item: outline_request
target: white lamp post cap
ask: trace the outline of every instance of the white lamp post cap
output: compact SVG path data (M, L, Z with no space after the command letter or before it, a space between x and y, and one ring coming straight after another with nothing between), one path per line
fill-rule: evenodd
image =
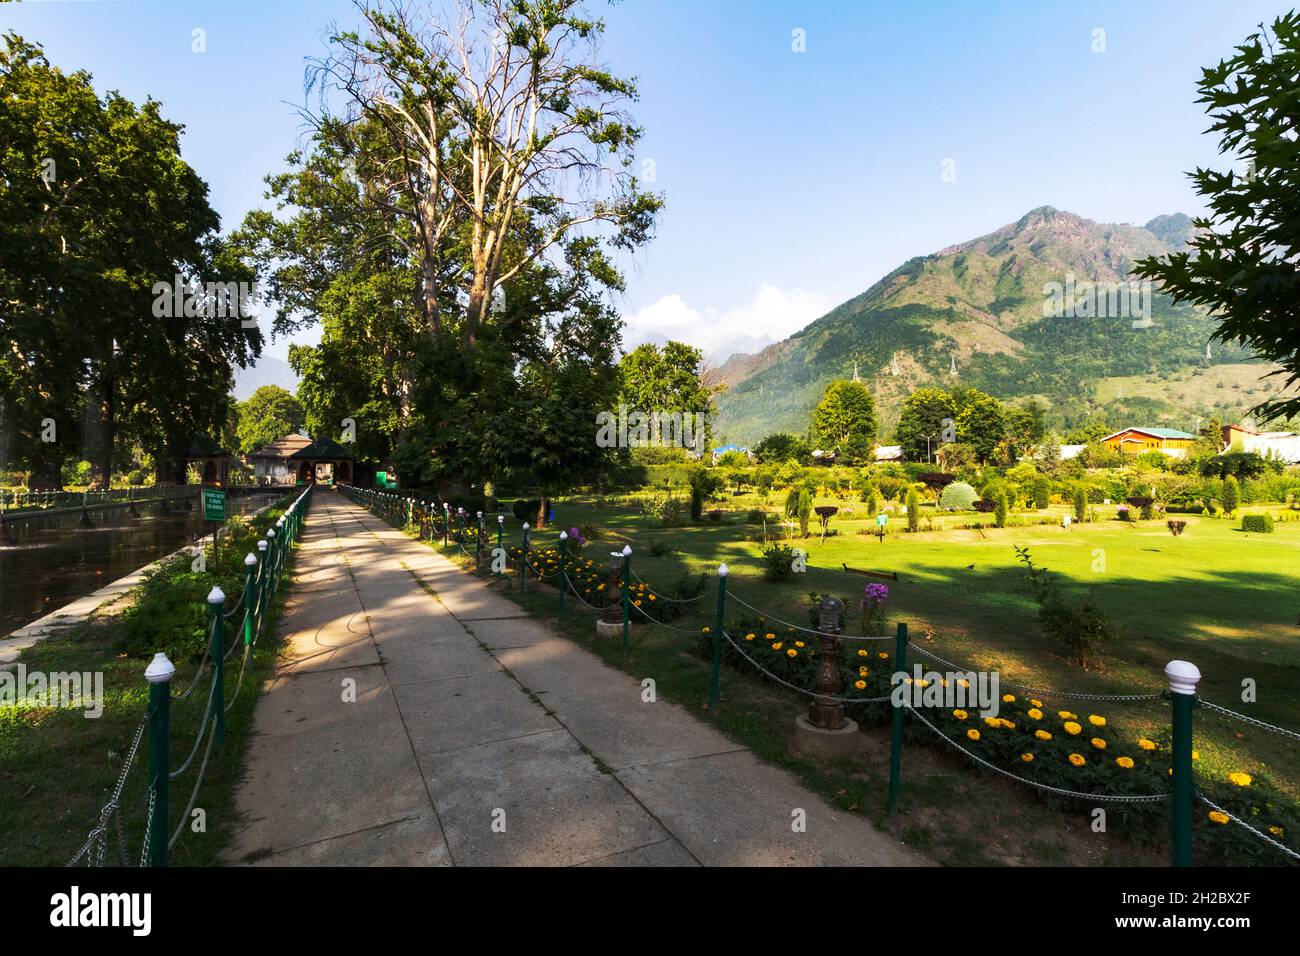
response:
M719 577L724 577L728 576L729 572L728 566L724 563L723 563L718 566L717 573Z
M217 586L214 586L207 596L207 600L209 604L219 604L225 601L225 596L221 589Z
M258 551L266 551L269 545L268 539L260 539L257 543Z
M157 683L168 682L175 675L175 667L164 652L157 652L147 668L144 675L148 683Z
M632 549L629 543L622 549L622 554L629 557L632 553Z
M499 524L503 524L504 522L504 515L498 515L497 518Z
M564 541L568 539L568 533L562 530L559 534L559 540Z
M257 557L251 552L246 555L244 562L246 566L251 568L257 564Z
M529 530L530 526L528 522L524 522L522 526L525 531Z
M1197 666L1189 662L1180 660L1175 660L1168 663L1164 671L1165 675L1168 680L1171 692L1190 695L1195 694L1197 684L1201 678L1201 674Z
M267 539L274 538L276 533L274 528L272 528L267 530Z

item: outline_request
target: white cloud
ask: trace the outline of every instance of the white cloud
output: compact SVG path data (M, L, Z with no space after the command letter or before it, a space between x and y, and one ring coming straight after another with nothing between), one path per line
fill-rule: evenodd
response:
M703 350L709 362L719 363L735 352L754 352L799 330L829 310L829 305L822 295L797 289L788 293L770 284L763 284L748 304L725 311L709 304L700 310L690 305L678 293L667 295L627 318L624 347L630 349L644 342L660 342L670 339L686 342Z

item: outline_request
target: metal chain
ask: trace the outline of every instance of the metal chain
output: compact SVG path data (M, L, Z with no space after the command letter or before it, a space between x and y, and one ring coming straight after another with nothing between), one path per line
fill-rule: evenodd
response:
M224 708L225 712L229 712L238 697L242 686L242 682L251 656L252 644L245 645L245 651L235 689L229 700L225 703Z
M119 811L121 794L131 769L148 720L147 713L138 726L110 799L101 810L99 823L90 832L83 846L69 861L65 866L73 866L88 852L92 845L98 841L96 855L101 866L105 848L103 843L109 821L113 814Z
M761 615L766 619L773 620L790 628L821 637L822 632L785 621L746 602L729 590L726 597L735 600L743 606ZM877 636L838 634L837 639L849 641L886 641L895 640L894 636Z
M1204 795L1198 788L1196 796L1213 810L1222 813L1232 821L1288 855L1294 859L1300 860L1300 854L1250 825L1234 815L1220 807Z
M208 733L208 741L195 783L185 809L182 814L176 830L168 842L168 851L176 844L183 832L192 810L200 787L204 778L215 735L216 727L215 721Z
M1046 697L1122 702L1152 701L1161 699L1163 694L1135 695L1108 695L1058 691L1049 689L1031 687L1008 681L1001 681L1001 683L1026 693L1039 694ZM942 658L930 651L909 641L908 646L940 664L959 672L971 672L979 669L955 664Z
M149 789L149 798L144 838L139 863L139 867L144 867L147 863L150 846L150 840L152 832L152 824L153 816L156 804L156 787L152 785Z
M849 698L820 694L814 691L809 691L782 679L769 671L743 651L724 629L722 633L724 638L747 660L757 669L776 682L805 695L845 703L868 703L883 702L890 699L889 695L876 698Z
M1137 803L1158 802L1168 799L1171 794L1137 795L1123 795L1095 794L1055 787L1033 781L1010 772L982 758L963 747L937 728L910 704L905 704L906 708L940 737L956 749L981 765L1002 775L1035 788L1047 791L1058 795L1085 799L1124 803Z
M216 684L215 670L212 675L209 696L205 707L202 721L193 746L189 754L181 765L174 770L169 772L169 778L174 779L185 772L194 758L201 743L212 712L212 705L215 698Z
M1220 715L1235 719L1256 727L1294 739L1300 739L1300 733L1261 721L1257 719L1236 712L1202 699L1197 698L1197 706L1206 708L1211 711Z
M604 609L590 603L578 593L576 587L569 576L566 571L564 575L565 579L568 583L575 597L589 608L595 611L603 613Z
M196 687L204 672L203 668L208 662L210 655L210 645L205 648L203 660L199 664L193 680L187 690L181 694L177 695L175 694L171 695L171 700L174 702L182 701L188 698Z
M655 595L658 599L679 604L687 604L696 602L709 595L707 588L694 597L685 599L677 598L671 598L654 590L646 581L640 577L635 570L631 570L631 574L637 581L646 586L650 593Z
M689 630L675 627L663 621L658 620L633 603L629 603L629 607L643 616L651 623L675 632L695 637L699 637L699 632L694 630Z

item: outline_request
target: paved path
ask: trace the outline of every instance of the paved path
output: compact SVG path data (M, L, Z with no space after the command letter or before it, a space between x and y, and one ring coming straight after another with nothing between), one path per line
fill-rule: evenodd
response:
M640 683L549 629L424 545L410 539L338 494L321 488L313 498L287 610L279 625L287 641L283 659L258 704L238 806L246 822L227 854L228 862L273 865L918 865L921 858L861 818L837 812L790 777L669 702L643 703ZM792 812L806 811L806 832L792 832Z

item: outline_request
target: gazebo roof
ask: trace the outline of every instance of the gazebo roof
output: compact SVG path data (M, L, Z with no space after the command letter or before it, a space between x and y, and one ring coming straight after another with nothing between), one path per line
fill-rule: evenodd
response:
M328 438L320 438L289 456L291 459L304 460L354 460L355 456L341 445Z
M288 459L295 452L311 445L311 439L297 433L293 433L262 446L249 453L246 457L254 458Z

